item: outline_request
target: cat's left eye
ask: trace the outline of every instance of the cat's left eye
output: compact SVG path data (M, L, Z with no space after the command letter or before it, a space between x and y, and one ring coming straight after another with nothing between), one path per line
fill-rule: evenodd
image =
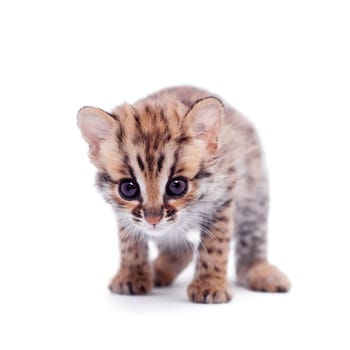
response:
M187 191L187 180L183 178L175 178L171 180L170 180L167 185L166 188L166 192L168 196L179 197L184 195Z

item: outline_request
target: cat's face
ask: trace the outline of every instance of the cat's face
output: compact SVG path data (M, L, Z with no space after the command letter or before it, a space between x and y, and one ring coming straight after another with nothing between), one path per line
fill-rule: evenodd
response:
M216 152L218 135L223 114L222 103L215 98L208 98L197 102L188 111L183 105L172 103L161 106L151 102L141 103L135 106L124 105L115 110L113 115L92 107L85 107L79 111L78 122L84 137L90 145L90 158L98 170L97 184L104 196L115 207L121 225L136 233L141 232L154 237L160 237L174 230L181 230L190 226L189 208L203 196L203 180L210 176L210 167Z

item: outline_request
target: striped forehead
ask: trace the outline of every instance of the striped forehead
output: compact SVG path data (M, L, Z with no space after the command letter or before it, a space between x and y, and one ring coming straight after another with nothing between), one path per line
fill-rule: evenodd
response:
M143 104L137 108L130 105L124 105L120 112L121 116L116 117L119 121L119 126L116 137L120 149L128 155L135 154L137 165L141 171L149 176L159 174L162 170L167 157L166 154L172 154L174 150L183 144L186 139L182 129L182 121L175 109L164 106Z
M143 201L161 202L164 195L166 184L170 178L181 175L190 179L195 175L198 170L199 163L198 150L195 149L192 138L182 129L182 119L174 108L166 107L162 108L156 105L140 105L137 109L129 105L125 105L120 109L115 111L115 115L119 125L116 135L117 147L121 154L123 166L119 170L120 175L122 171L124 177L132 177L139 183Z
M174 163L174 158L173 153L170 149L170 147L164 147L166 148L150 156L145 150L139 149L132 162L132 168L134 169L135 177L140 186L141 192L145 201L156 203L162 202L167 181L172 176L171 173L176 166Z

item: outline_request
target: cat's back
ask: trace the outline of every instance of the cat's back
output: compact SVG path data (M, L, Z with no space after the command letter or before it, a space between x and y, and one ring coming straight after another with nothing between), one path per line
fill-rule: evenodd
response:
M225 119L224 123L230 123L234 122L239 124L241 123L245 124L249 122L243 115L232 107L223 97L218 94L197 87L184 85L185 86L178 86L166 88L147 96L145 100L154 100L162 104L171 101L176 101L181 103L189 108L197 101L204 98L209 97L215 97L219 99L224 103L225 109Z
M246 147L246 142L250 143L251 139L257 137L255 129L251 122L244 116L230 105L223 97L218 94L210 92L207 90L192 86L188 86L179 86L167 88L161 90L148 96L146 99L157 101L157 103L166 104L172 101L179 102L188 109L198 100L211 96L219 98L224 104L225 115L224 118L220 137L221 143L226 149L235 148L241 146Z
M167 101L171 101L171 100L180 102L189 108L197 101L203 98L210 96L217 96L203 89L191 86L177 86L163 89L148 96L148 98L156 100L163 102Z

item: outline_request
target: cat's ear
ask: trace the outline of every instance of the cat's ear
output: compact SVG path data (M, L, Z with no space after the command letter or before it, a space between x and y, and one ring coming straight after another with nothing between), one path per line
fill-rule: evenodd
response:
M218 138L224 115L224 106L221 100L215 97L207 97L195 102L187 113L184 121L186 130L190 130L190 131L194 137L203 140L206 144L207 149L210 154L214 154L218 145Z
M100 109L93 107L84 107L79 110L77 117L78 125L80 129L84 138L90 146L90 155L92 159L97 158L99 150L102 143L113 135L113 131L115 130L116 126L116 122L111 115L104 111Z

